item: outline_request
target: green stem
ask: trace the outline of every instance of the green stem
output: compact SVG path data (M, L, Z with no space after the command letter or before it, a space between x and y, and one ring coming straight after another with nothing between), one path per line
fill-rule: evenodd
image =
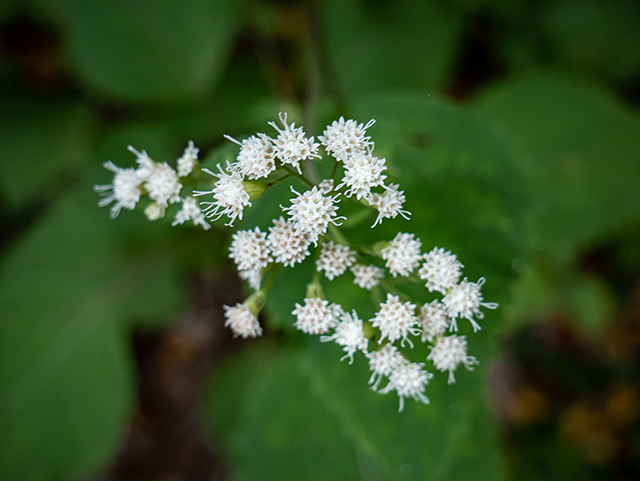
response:
M293 176L297 178L303 182L303 183L309 187L312 187L316 185L308 179L303 175L299 173L294 169L284 164L283 168Z

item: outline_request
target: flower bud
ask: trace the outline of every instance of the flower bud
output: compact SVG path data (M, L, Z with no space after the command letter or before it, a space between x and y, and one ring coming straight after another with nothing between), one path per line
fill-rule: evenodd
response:
M165 212L165 208L154 202L145 207L144 213L149 220L154 221L159 219L163 217Z
M260 197L266 192L267 186L264 182L256 181L243 181L243 186L245 190L249 195L251 201Z

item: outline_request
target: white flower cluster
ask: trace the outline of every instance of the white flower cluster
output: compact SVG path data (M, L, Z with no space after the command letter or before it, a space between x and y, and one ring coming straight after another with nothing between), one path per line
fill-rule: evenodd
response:
M496 309L497 304L484 302L481 290L484 278L472 283L462 276L462 265L455 254L438 247L427 253L422 253L422 242L414 234L401 232L384 245L356 246L349 242L339 228L344 217L337 214L340 201L350 201L378 210L373 228L385 219L400 216L408 220L411 213L402 208L406 198L397 184L386 184L386 159L374 156L374 143L365 131L375 124L373 120L363 124L341 118L328 126L316 142L294 123L288 124L286 114L280 114L280 125L269 122L278 134L273 138L261 132L241 141L225 136L240 147L236 161L217 166L217 173L198 166L198 151L191 141L177 162L177 172L166 163L159 164L151 160L146 153L129 148L137 156L138 168L122 169L109 162L104 165L115 174L112 185L95 187L105 194L99 205L115 202L111 212L114 218L122 208L133 210L143 194L153 201L145 210L148 218L161 218L170 204L182 202L182 207L175 216L173 226L190 220L207 229L205 217L216 220L226 215L229 226L243 217L244 209L269 188L290 179L298 179L307 189L299 192L290 186L293 195L288 206L280 206L282 213L265 232L257 228L236 231L232 237L228 256L236 264L239 275L255 291L244 303L225 307L226 324L237 338L257 337L263 334L258 318L272 281L281 267L294 267L312 255L316 269L302 304L296 303L292 312L297 330L310 335L320 335L321 342L336 342L345 353L343 357L353 363L358 350L367 357L372 374L369 383L374 391L384 394L395 391L402 411L407 397L428 404L425 388L434 375L425 369L425 363L411 362L405 350L413 348L415 342L429 343L430 352L425 361L431 361L435 369L449 374L449 382L455 382L454 372L461 364L471 370L478 360L467 354L467 337L449 333L458 331L458 319L468 319L475 333L481 328L477 321L483 317L480 308ZM324 298L322 283L344 275L349 270L353 276L353 283L379 299L386 297L370 320L361 319L355 309L348 310ZM396 286L405 281L424 282L427 292L440 294L442 298L414 304ZM334 164L331 176L313 183L304 171L316 159L321 159L320 145ZM207 182L209 189L193 191L192 195L181 196L184 183L196 188L199 182ZM198 206L193 196L209 196Z
M122 209L133 210L145 194L152 202L148 204L144 210L145 214L149 220L156 220L164 217L166 209L173 204L182 203L182 207L175 215L172 225L178 225L191 220L195 225L199 225L206 230L210 227L196 201L190 193L183 194L183 183L198 165L198 150L190 140L188 146L184 150L183 155L177 159L177 169L175 170L165 162L159 163L152 160L144 150L140 152L131 146L127 147L137 158L138 168L121 168L109 161L104 163L104 167L115 174L111 184L94 186L95 192L100 192L103 196L98 205L102 207L114 203L109 214L113 218L117 217Z

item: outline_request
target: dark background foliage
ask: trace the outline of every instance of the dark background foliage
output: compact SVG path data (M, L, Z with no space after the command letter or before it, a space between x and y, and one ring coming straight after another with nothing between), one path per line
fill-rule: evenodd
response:
M204 480L233 479L494 480L631 480L640 478L640 124L640 4L630 0L395 0L268 1L251 0L3 0L0 9L0 478L15 480ZM431 406L410 403L399 415L395 396L380 396L367 389L368 369L362 358L351 366L339 362L340 349L294 331L290 311L303 296L313 266L310 262L278 276L264 313L265 337L253 341L234 340L222 325L222 305L241 301L246 294L226 256L230 230L220 225L208 232L147 221L140 209L109 220L107 209L99 209L92 185L111 182L101 162L133 166L129 143L160 161L177 159L189 139L195 140L206 166L234 157L238 150L221 136L266 132L279 111L286 111L313 136L341 114L361 121L378 120L369 132L406 194L412 221L387 221L375 230L376 239L390 239L398 231L415 232L425 247L444 246L458 254L470 279L486 276L485 298L500 303L470 342L470 352L482 362L474 373L461 372L451 387L438 375L428 387ZM268 226L288 194L274 189L256 201L238 227ZM328 297L367 316L374 314L368 298L341 277L324 287ZM370 239L371 231L363 224L352 229L353 238Z

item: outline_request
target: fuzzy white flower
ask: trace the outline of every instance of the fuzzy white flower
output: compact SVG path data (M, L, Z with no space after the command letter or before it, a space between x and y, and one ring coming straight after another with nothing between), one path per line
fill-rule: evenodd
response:
M240 278L248 283L251 288L255 291L259 291L262 278L262 267L254 267L254 268L243 270L238 270L238 274Z
M475 357L467 355L467 341L465 336L460 336L453 335L445 337L439 337L435 346L430 346L431 351L426 360L432 360L436 369L443 371L449 371L449 375L448 384L455 382L454 372L461 363L469 370L473 370L473 366L479 363Z
M288 207L279 206L291 217L297 234L308 234L310 242L317 246L318 236L326 234L329 222L338 225L336 221L345 217L337 217L336 210L337 196L323 196L316 185L312 189L300 194L291 187L291 191L298 196L290 200L292 205Z
M474 320L474 316L481 320L485 315L478 308L483 307L490 309L497 309L498 303L489 303L483 302L483 296L480 290L485 281L483 277L476 283L468 282L466 277L458 284L453 286L447 294L443 297L442 301L447 311L447 313L452 320L450 330L455 331L458 329L456 321L457 317L467 319L472 325L475 332L481 329L481 326Z
M398 412L402 412L404 408L404 398L411 396L414 400L422 402L424 404L429 404L429 400L424 393L425 387L434 374L428 372L423 369L424 363L409 363L394 370L390 375L388 384L378 392L385 394L395 390L399 398L399 408Z
M373 287L379 284L380 280L384 277L384 270L374 265L367 265L357 264L350 269L354 276L354 283L363 289L372 290Z
M380 330L381 336L378 343L382 343L386 338L391 342L400 340L403 347L406 340L413 348L412 341L406 336L419 334L419 330L415 327L417 319L414 313L416 305L409 302L404 303L400 302L399 297L391 294L387 294L387 301L380 304L380 309L371 320L372 325Z
M131 152L137 157L136 161L138 164L138 168L136 169L136 173L140 180L144 181L148 178L156 167L156 163L150 158L145 150L140 152L130 145L126 148Z
M372 119L366 125L360 124L351 119L346 121L343 116L325 129L322 136L318 137L325 149L330 154L338 161L344 161L356 154L365 151L373 145L370 138L366 136L366 129L370 128L376 121Z
M194 225L200 225L204 230L208 230L211 226L206 222L205 217L197 203L197 201L191 196L187 196L183 201L182 208L177 213L171 225L174 226L183 224L191 219Z
M141 181L134 169L130 168L121 168L110 161L103 163L103 167L115 173L112 184L106 185L98 185L94 186L94 191L101 193L103 196L98 203L99 207L103 207L115 201L110 211L110 218L116 218L122 208L133 210L140 198L141 194L140 186Z
M267 244L267 237L266 233L261 232L257 226L253 231L249 230L239 231L233 234L229 257L234 260L240 271L245 271L253 269L266 267L268 263L272 261Z
M422 257L421 252L421 242L419 238L414 238L414 234L410 233L398 233L389 246L381 250L382 258L386 261L386 265L393 277L402 276L409 276L418 265Z
M256 317L246 305L238 303L235 307L223 306L225 313L225 326L230 328L233 331L234 337L239 337L245 338L250 337L254 338L262 335L262 329Z
M382 194L374 193L370 194L366 199L368 203L379 211L377 218L372 227L372 228L381 222L383 218L394 218L399 214L408 221L409 221L411 213L408 211L401 209L406 199L403 191L399 191L399 185L395 184L390 184Z
M182 186L179 181L176 172L165 162L156 165L147 178L144 184L149 197L153 200L160 206L165 208L169 205L181 201L180 194Z
M313 142L314 138L306 138L302 127L295 128L295 123L287 125L287 114L280 113L279 116L284 128L280 129L275 122L268 122L274 129L278 131L278 136L273 141L276 157L284 164L289 164L294 167L301 175L300 162L309 159L322 157L317 154L319 144Z
M389 343L383 346L380 350L371 352L366 355L369 361L369 367L372 372L372 374L368 382L372 390L377 390L383 377L389 377L392 372L402 366L409 363L393 344Z
M326 195L330 192L334 190L334 180L332 179L324 179L318 184L318 188L320 192L324 195Z
M274 147L270 138L264 134L258 134L258 136L252 136L240 142L228 135L223 136L241 147L236 164L240 173L252 180L267 177L270 173L276 169L275 160L275 152Z
M214 221L224 215L228 216L230 220L227 226L232 226L236 218L242 219L244 207L251 206L249 194L245 190L241 174L234 169L231 165L227 165L227 172L223 172L219 163L217 166L220 173L216 174L207 169L201 169L208 174L218 178L212 191L197 191L193 194L197 196L212 194L216 202L203 202L200 204L209 206L203 211L208 218L214 218Z
M355 309L351 313L343 312L332 336L323 336L320 338L321 342L326 342L335 341L338 345L343 346L343 349L347 354L341 358L341 361L347 358L351 359L349 364L352 364L354 360L353 356L357 350L362 350L366 355L367 351L368 341L363 330L363 321L359 319Z
M325 275L330 281L343 274L355 261L355 252L351 250L348 246L337 244L331 241L322 244L320 254L316 262L316 271L325 271Z
M190 174L196 165L198 158L199 149L195 147L193 141L190 140L187 147L185 148L182 156L177 159L177 171L178 177L184 177Z
M346 185L349 189L344 193L348 197L355 196L357 200L371 195L371 189L375 187L383 186L386 176L382 173L387 169L384 157L383 159L373 156L371 152L366 152L362 153L358 153L345 160L345 171L343 181L337 188L338 189Z
M285 220L282 216L278 219L273 219L274 226L269 228L269 233L267 237L267 244L276 262L281 263L285 266L293 267L296 263L302 262L309 254L309 249L310 242L307 234L296 234L293 222L290 220Z
M418 272L420 279L427 281L425 285L430 292L437 291L444 294L459 281L461 270L464 266L459 262L456 255L442 248L435 247L428 253L424 255L424 262Z
M437 300L435 300L430 303L426 303L421 307L421 311L418 317L418 322L422 329L422 342L432 342L435 337L443 335L451 323L444 306Z
M329 305L327 300L316 298L304 298L304 305L295 304L295 309L291 312L297 319L295 323L295 327L303 332L313 335L326 333L338 324L338 317L342 314L342 310L339 305L333 304Z

